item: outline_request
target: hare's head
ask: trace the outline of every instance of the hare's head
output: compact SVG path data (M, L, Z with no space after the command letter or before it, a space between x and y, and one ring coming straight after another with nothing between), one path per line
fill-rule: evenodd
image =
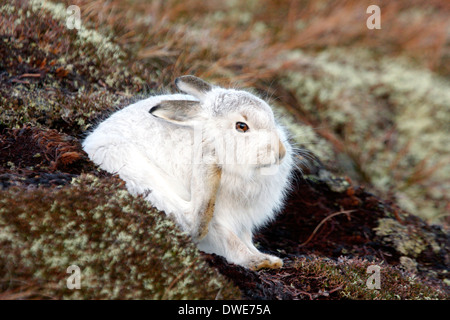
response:
M208 144L208 149L213 150L217 162L225 170L255 169L269 167L280 163L286 155L286 143L284 134L277 125L271 108L266 102L248 92L231 89L226 89L214 86L194 76L182 76L175 80L176 86L182 91L192 96L198 100L167 100L152 108L150 112L153 116L158 117L175 124L200 128L203 136L201 140L203 144Z

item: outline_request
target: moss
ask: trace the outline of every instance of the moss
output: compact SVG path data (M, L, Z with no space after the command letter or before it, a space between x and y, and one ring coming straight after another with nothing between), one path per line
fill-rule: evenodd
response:
M59 298L112 299L213 299L217 296L224 298L239 298L239 293L225 279L207 266L188 237L180 232L170 220L152 208L144 200L131 197L117 178L102 179L89 175L82 175L63 188L50 190L42 188L30 191L13 187L1 192L0 239L2 251L0 262L0 272L2 291L18 289L8 281L25 278L31 282L40 283L29 296ZM67 276L66 270L72 264L81 268L81 289L72 291L66 287ZM125 213L122 208L128 208Z
M14 9L3 7L11 13L0 27L0 53L4 58L3 65L4 71L0 88L0 104L2 108L0 123L2 127L16 128L28 123L63 130L71 134L82 132L90 128L98 117L124 105L131 97L130 92L138 93L146 86L145 81L137 74L132 76L122 58L126 55L110 38L90 29L84 23L80 30L68 30L65 25L65 7L61 4L56 4L49 1L33 1L29 3L16 0ZM19 18L21 23L14 24ZM50 35L47 30L53 30Z
M410 273L404 272L397 268L387 265L380 261L370 261L362 259L340 257L338 261L319 257L298 258L294 263L295 268L301 269L302 276L295 285L305 288L313 285L318 292L314 298L319 298L321 295L330 296L330 291L341 298L350 299L376 300L425 299L441 299L445 297L445 293L441 289L433 287ZM378 266L380 271L380 289L370 288L366 285L369 278L373 273L368 272L369 266Z

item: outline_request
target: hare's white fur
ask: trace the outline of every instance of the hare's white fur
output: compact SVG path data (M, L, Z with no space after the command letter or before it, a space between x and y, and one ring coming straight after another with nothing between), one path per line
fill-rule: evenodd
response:
M214 87L191 75L176 79L177 87L187 93L154 96L131 105L113 114L99 125L83 142L83 147L92 161L108 172L117 173L126 183L127 189L134 195L142 195L158 209L173 217L184 231L188 232L201 250L222 255L229 261L252 269L282 267L282 261L277 257L262 253L253 245L252 236L256 229L271 220L282 206L290 181L294 164L293 151L285 131L276 121L270 107L262 100L248 92ZM219 161L216 140L228 138L243 142L244 137L253 137L252 146L256 148L257 163L226 163ZM280 141L280 145L272 148L266 135L262 135L262 131L269 132ZM236 131L235 122L245 122L250 129L246 133ZM236 146L232 150L238 158L246 154L247 150L241 150Z

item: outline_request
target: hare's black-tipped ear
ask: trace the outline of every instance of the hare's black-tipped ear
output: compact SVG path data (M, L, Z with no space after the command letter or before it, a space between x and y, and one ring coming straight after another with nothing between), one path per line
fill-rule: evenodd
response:
M182 100L166 100L161 102L149 110L149 113L158 118L174 123L187 126L193 125L203 118L203 111L199 102L198 101Z
M175 79L175 84L178 88L180 90L195 97L201 101L203 100L207 92L208 92L213 88L210 84L199 78L191 75L185 75L187 76L182 76Z

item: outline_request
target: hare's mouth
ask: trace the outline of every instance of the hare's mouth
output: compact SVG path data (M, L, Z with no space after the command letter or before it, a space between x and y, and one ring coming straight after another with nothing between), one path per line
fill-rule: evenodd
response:
M271 163L269 164L258 165L257 164L256 169L269 168L273 166L279 165L276 163Z
M273 163L263 164L255 166L255 169L265 169L278 168L280 164L280 162L277 162Z
M259 173L260 174L266 176L271 176L275 175L279 172L280 168L280 163L277 162L277 163L259 166L257 170Z
M256 164L255 167L257 169L269 168L273 167L277 167L282 163L282 159L276 159L270 158L272 159L263 159L266 161L262 161Z

